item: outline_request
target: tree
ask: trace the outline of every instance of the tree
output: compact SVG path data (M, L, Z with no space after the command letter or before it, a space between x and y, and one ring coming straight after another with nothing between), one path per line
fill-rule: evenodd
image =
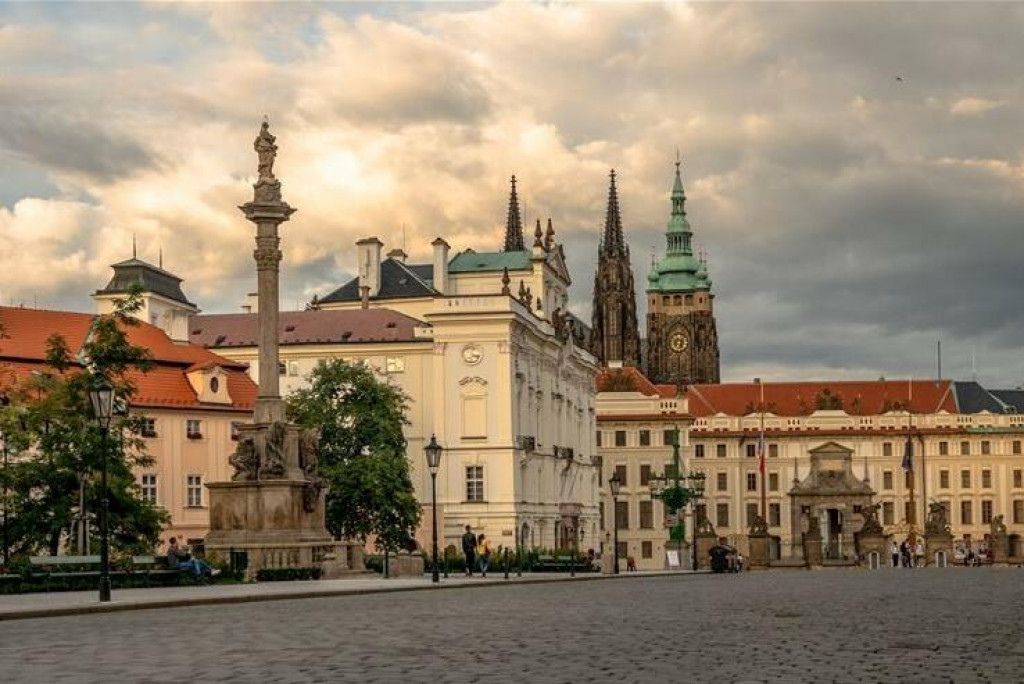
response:
M16 554L58 553L63 539L73 551L82 552L71 532L83 506L87 512L98 513L102 496L99 474L103 458L102 443L91 414L88 394L94 374L103 374L114 388L122 409L126 409L135 390L130 373L147 371L152 365L147 349L131 344L126 330L139 323L131 316L142 305L137 291L116 303L115 312L96 318L80 353L87 370L83 371L62 336L52 335L47 342L47 371L33 373L11 390L8 406L0 407L0 417L7 443L16 453L5 479L10 488L9 533ZM145 418L120 410L112 423L107 444L111 546L115 551L134 552L150 550L158 543L159 533L168 520L167 513L142 500L132 469L153 464L141 438Z
M420 507L415 497L402 427L407 424L405 413L408 398L398 387L377 378L369 367L340 360L319 363L309 377L310 385L293 393L287 400L289 418L299 425L319 430L321 436L319 470L327 485L327 526L336 537L350 537L365 541L369 535L375 535L380 549L394 550L407 545L420 521Z

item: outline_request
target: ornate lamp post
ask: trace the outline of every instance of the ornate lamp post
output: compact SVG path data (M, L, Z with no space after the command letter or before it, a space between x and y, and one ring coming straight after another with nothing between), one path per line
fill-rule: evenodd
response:
M101 572L99 590L99 601L108 603L111 598L110 563L109 552L109 502L108 479L108 434L113 411L114 391L108 380L100 374L94 381L93 387L88 391L94 417L100 430L101 440L100 444L102 453L101 480L102 491L100 528L101 540L100 552L101 560Z
M685 528L682 516L686 506L704 497L705 474L701 472L694 472L683 477L680 453L679 430L675 429L673 441L673 466L671 474L665 473L659 476L652 476L649 480L649 486L652 499L660 499L667 510L673 511L676 519L669 536L677 542L677 553L681 562L682 547L685 536Z
M620 492L622 483L618 476L617 472L608 480L613 502L613 557L614 561L613 574L619 574L618 532L617 499Z
M432 480L432 552L433 556L432 569L432 583L439 583L438 558L438 539L436 493L436 479L443 451L443 447L437 443L436 436L432 434L430 441L424 449Z

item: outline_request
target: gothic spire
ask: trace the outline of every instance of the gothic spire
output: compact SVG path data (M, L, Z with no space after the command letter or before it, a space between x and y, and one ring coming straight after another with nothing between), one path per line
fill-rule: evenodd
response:
M610 173L610 181L606 213L606 220L602 243L604 252L610 254L624 253L625 249L620 211L615 180L615 172L613 168Z
M511 178L511 190L510 194L503 252L525 251L523 230L516 187L516 178L514 174Z

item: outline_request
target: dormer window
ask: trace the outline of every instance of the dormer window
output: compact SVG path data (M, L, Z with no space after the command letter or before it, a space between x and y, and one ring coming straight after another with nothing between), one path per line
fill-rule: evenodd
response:
M220 382L218 377L212 377L209 383L210 391L215 394L219 392L220 386Z

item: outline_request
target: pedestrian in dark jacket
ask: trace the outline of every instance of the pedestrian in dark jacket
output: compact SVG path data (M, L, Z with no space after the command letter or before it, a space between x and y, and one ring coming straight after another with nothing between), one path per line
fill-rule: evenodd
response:
M466 576L472 576L476 561L477 536L472 531L470 525L466 525L464 534L462 537L462 548L466 561Z

